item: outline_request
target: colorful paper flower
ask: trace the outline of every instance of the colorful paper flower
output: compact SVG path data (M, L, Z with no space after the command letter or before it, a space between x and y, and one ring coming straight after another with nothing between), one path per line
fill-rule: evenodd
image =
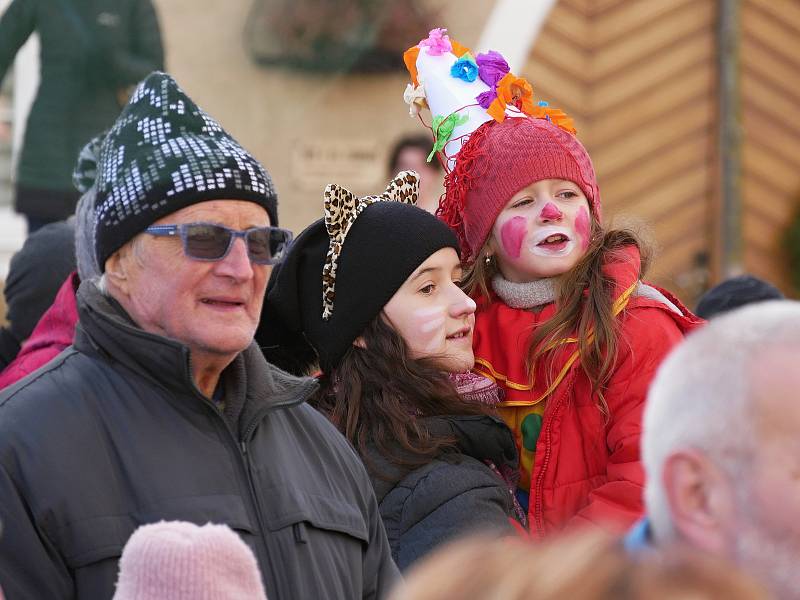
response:
M498 97L502 97L506 104L511 104L524 113L530 115L534 109L533 94L532 86L523 78L517 77L511 73L507 73L498 83L497 88Z
M419 46L413 46L405 51L403 55L403 59L412 80L414 87L419 85L417 68L416 65L420 50Z
M430 56L440 56L443 54L452 50L452 45L449 38L446 34L447 30L443 28L435 28L429 32L429 37L420 41L419 46L422 48L427 48L427 51Z
M527 115L531 115L535 108L533 100L533 91L531 85L523 78L508 73L498 82L497 89L497 96L491 103L487 110L488 114L498 122L502 122L505 117L505 110L507 105L515 106L519 110Z
M563 130L574 135L577 134L573 119L561 110L556 108L550 108L548 104L542 101L535 106L530 116L534 118L543 118L548 120Z
M476 61L479 68L479 78L492 89L496 87L498 83L510 70L509 66L501 54L495 51L488 51L490 52L477 54Z
M458 78L470 83L475 81L478 76L478 65L469 53L464 53L451 67L451 77Z
M465 123L469 120L469 116L453 113L445 117L441 115L437 115L433 118L432 125L432 129L434 136L434 144L432 149L427 158L427 163L432 160L436 152L441 151L450 140L456 127Z
M451 51L455 56L460 57L467 53L472 54L471 50L467 47L464 46L455 40L450 37L450 42L452 47Z
M480 94L476 97L476 100L483 109L488 110L493 101L497 98L497 94L495 90L486 91Z
M417 68L416 65L421 47L417 45L407 49L403 55L403 59L414 85L415 86L419 85ZM471 53L470 49L462 45L454 39L450 39L451 51L455 56L462 56L467 53Z
M404 100L409 106L409 113L412 118L419 114L420 109L427 106L427 104L424 87L423 85L414 86L413 84L408 84L404 92Z

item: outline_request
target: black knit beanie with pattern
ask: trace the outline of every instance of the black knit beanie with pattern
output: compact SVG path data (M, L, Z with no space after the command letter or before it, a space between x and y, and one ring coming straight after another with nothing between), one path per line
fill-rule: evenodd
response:
M115 123L102 140L96 169L95 232L95 250L101 272L108 257L155 221L189 205L211 200L227 199L251 201L265 207L273 226L277 226L277 196L271 179L261 164L192 101L169 75L155 71L140 83Z
M434 253L449 246L458 252L458 242L451 230L434 216L411 204L381 201L367 206L353 222L341 247L335 282L335 299L330 319L323 319L323 270L331 241L322 218L302 232L294 242L282 263L276 266L271 276L256 339L269 361L295 374L305 374L318 361L323 372L328 372L337 365L349 348L413 272Z

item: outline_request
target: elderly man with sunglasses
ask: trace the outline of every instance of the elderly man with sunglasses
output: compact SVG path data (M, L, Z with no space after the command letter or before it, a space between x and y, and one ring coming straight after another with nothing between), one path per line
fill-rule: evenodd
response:
M7 525L0 542L0 584L10 599L101 599L113 596L119 556L128 538L139 525L164 520L223 523L233 528L255 552L269 598L384 598L397 575L368 477L353 451L328 422L304 403L317 386L312 378L294 378L268 364L253 340L272 263L281 260L292 234L278 227L276 197L270 178L261 165L186 96L169 76L154 72L139 87L101 145L97 166L94 245L102 277L83 283L78 291L79 323L74 345L47 365L0 394L0 518Z

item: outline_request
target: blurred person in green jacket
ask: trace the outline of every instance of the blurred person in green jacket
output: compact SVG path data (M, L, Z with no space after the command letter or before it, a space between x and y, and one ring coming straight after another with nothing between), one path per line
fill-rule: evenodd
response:
M73 186L71 176L78 153L89 140L111 126L127 99L127 90L152 71L163 69L164 59L158 20L151 0L12 0L0 19L0 82L9 69L17 52L34 31L39 34L41 71L39 88L28 119L16 176L15 209L27 217L29 233L50 222L62 220L73 213L80 194Z

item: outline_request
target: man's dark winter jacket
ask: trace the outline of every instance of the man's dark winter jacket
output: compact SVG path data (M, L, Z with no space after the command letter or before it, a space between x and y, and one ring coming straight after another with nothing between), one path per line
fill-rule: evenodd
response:
M303 402L316 389L313 380L294 378L267 364L255 344L239 355L223 374L224 399L228 420L192 383L189 350L177 342L138 330L115 303L103 297L92 283L83 283L78 293L80 323L73 348L0 394L0 517L5 527L0 542L0 585L10 600L111 599L121 550L136 526L161 520L225 523L235 530L256 554L269 599L383 598L397 576L368 476L353 450L324 418Z
M459 451L443 456L401 477L400 471L374 453L369 456L375 467L373 482L394 559L401 571L442 543L465 534L486 531L508 534L515 532L510 520L514 516L512 494L506 482L484 462L490 460L500 471L515 474L518 468L516 447L510 430L501 420L488 416L446 416L427 419L430 430L455 436Z

